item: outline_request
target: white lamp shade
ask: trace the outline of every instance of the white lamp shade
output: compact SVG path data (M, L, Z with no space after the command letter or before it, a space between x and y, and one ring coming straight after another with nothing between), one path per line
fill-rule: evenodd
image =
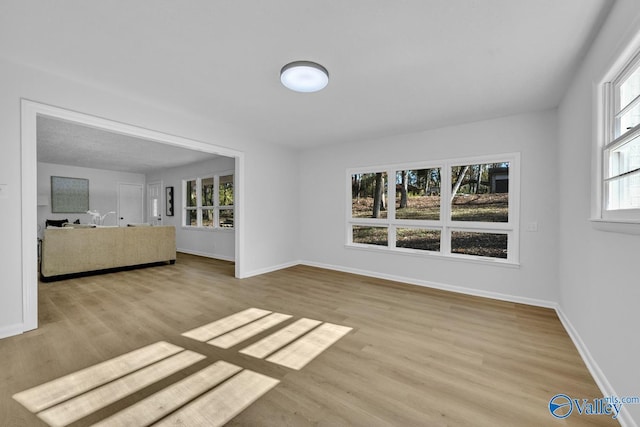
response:
M315 92L321 90L327 86L329 78L327 70L319 64L308 61L298 61L287 64L281 69L281 81L283 85L289 89L299 92Z

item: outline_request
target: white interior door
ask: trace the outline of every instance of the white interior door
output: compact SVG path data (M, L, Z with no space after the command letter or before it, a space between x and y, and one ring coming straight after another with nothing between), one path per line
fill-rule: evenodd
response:
M118 225L125 228L128 224L139 223L143 222L143 184L126 184L120 183L118 191Z
M147 189L147 195L148 201L147 205L148 209L148 220L151 224L156 225L162 225L162 214L161 210L162 202L162 182L156 182L148 184Z

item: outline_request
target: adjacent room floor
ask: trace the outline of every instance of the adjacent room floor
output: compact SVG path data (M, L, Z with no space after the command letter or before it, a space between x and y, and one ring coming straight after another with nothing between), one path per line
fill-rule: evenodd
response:
M610 416L571 416L560 422L549 415L549 398L559 393L590 400L602 396L553 310L475 297L301 266L243 280L233 278L234 265L227 262L180 254L175 264L39 284L40 329L0 341L0 426L38 426L46 424L12 398L13 394L161 341L198 353L205 358L71 424L75 426L87 426L126 408L221 360L279 381L230 421L230 425L272 426L341 425L467 426L618 425ZM297 370L238 352L243 348L304 317L353 328L302 368ZM273 328L269 328L225 350L181 335L185 332L250 308L254 308L292 315Z

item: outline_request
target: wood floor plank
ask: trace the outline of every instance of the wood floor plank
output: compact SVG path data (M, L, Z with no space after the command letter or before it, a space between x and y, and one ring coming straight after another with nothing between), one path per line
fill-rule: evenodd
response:
M123 410L104 420L93 425L95 427L121 427L125 426L136 427L148 426L164 417L242 370L240 367L223 361L218 361L213 364L169 387Z
M65 426L86 416L116 401L125 397L204 359L203 355L187 350L182 352L109 383L60 404L38 413L38 417L51 426Z
M274 326L292 317L291 315L279 313L273 313L214 339L208 342L208 344L225 349L232 347Z
M198 341L205 342L251 322L267 315L271 313L271 311L255 308L250 308L228 316L203 326L193 329L182 334L184 336Z
M161 427L173 426L210 427L222 426L279 383L279 380L248 370L244 370L229 380L168 417L160 421L156 426Z
M523 305L306 266L297 266L241 280L234 278L234 263L179 253L175 264L39 284L39 329L0 340L0 426L23 427L46 427L45 423L11 396L19 392L123 354L149 343L163 340L197 352L276 379L282 382L229 421L229 425L270 427L295 426L341 426L406 425L495 427L500 426L537 427L559 423L564 427L619 427L618 421L610 416L584 416L575 413L561 421L553 419L548 410L549 398L560 392L579 400L603 396L553 309ZM224 350L180 335L184 332L245 309L250 306L295 316L281 330L302 317L353 327L354 330L298 372L236 351L251 342ZM73 423L71 427L88 427L176 383L172 375ZM174 375L181 379L206 366L206 360ZM267 330L256 342L270 334Z
M32 412L38 412L118 378L182 351L181 347L161 341L87 368L21 392L12 397Z
M252 356L261 359L267 356L283 347L322 323L321 321L305 318L303 318L296 321L284 328L251 345L240 350L240 353Z
M324 323L315 329L296 341L267 358L267 361L291 368L297 370L301 369L345 335L353 328L329 323Z

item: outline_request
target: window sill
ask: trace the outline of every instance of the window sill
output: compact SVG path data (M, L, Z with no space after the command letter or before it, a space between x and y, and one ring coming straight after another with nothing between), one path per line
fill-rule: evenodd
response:
M484 258L475 256L461 255L444 255L438 252L434 252L406 249L392 249L382 246L378 247L371 245L345 244L345 249L366 251L416 257L425 259L428 258L448 261L468 263L487 265L509 268L520 269L520 264L501 259L491 258Z
M640 220L637 221L629 220L603 219L599 218L592 218L589 220L593 223L593 228L600 231L628 234L640 235Z

